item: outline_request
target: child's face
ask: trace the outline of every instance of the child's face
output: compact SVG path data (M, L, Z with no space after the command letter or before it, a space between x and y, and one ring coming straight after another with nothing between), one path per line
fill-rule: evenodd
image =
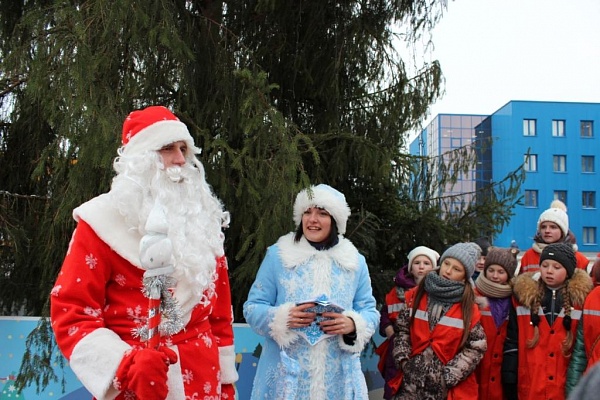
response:
M562 237L562 232L559 226L553 222L547 221L543 221L540 225L539 231L541 236L545 243L555 243L559 241Z
M465 281L465 276L466 274L465 269L462 263L456 259L451 257L446 257L443 261L440 268L439 275L447 279L455 281Z
M498 284L506 284L509 278L508 274L504 268L497 264L490 264L486 270L485 275L486 278L491 281Z
M431 271L434 267L431 261L427 256L423 255L419 255L412 260L411 270L412 274L415 278L416 281L420 281L427 272Z
M545 259L540 265L541 280L548 286L551 287L556 287L562 285L565 281L567 277L567 271L562 264L556 261L549 259Z
M481 255L478 259L476 264L475 267L475 271L483 272L485 264L486 256Z

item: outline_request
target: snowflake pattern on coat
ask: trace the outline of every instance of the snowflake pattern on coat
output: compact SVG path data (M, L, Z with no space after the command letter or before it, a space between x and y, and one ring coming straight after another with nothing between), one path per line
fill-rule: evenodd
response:
M117 395L117 400L135 398L131 392L126 391L117 393L112 385L113 377L123 353L110 350L142 345L132 332L145 323L147 318L148 299L142 293L143 270L134 266L104 243L87 223L80 221L73 235L68 252L55 285L51 292L51 320L59 348L71 363L71 367L80 380L96 398L107 397L109 392ZM232 384L221 384L219 347L233 345L232 310L227 305L230 298L227 264L224 259L217 262L218 280L214 282L215 292L206 306L196 305L186 317L186 328L172 337L163 338L163 343L176 351L179 358L177 365L171 365L172 376L181 381L169 387L181 387L184 393L169 393L177 398L185 399L215 400L233 398L234 389ZM217 298L224 300L218 303Z

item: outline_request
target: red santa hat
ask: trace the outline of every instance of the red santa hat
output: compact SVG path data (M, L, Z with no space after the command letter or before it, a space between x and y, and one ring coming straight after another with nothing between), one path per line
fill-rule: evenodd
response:
M150 106L144 109L131 112L124 121L122 132L123 155L134 155L141 154L147 151L157 151L167 145L178 141L182 141L186 142L188 149L188 154L197 154L201 151L194 146L194 142L185 124L180 121L173 113L163 106Z

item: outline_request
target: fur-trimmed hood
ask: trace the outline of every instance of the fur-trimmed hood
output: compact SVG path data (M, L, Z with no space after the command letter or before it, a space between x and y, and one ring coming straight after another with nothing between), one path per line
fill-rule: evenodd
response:
M531 272L522 274L516 277L514 281L513 291L518 302L524 306L531 309L537 301L538 305L542 300L544 291L540 291L539 280L542 278L540 272ZM572 306L582 307L586 297L592 288L592 283L591 279L583 269L576 269L572 277L566 281L567 288L566 292L570 295Z

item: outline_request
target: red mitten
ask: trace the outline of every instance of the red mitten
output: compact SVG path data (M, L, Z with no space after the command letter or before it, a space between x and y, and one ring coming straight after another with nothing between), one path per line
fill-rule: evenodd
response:
M133 349L126 353L117 370L116 376L113 384L117 390L133 392L139 400L164 400L168 394L167 375L169 365L177 362L177 356L175 352L167 347L162 346L157 349Z

